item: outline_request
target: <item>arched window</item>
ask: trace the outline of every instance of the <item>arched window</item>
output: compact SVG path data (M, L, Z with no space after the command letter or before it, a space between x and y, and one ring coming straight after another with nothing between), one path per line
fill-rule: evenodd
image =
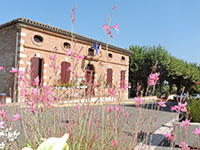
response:
M71 65L69 62L62 62L61 65L61 84L65 84L69 83L70 79L70 71L71 73L70 69Z
M88 50L88 56L94 56L94 49L90 48Z
M69 43L65 42L64 41L63 46L65 49L70 49L71 47Z
M107 85L108 87L112 87L112 82L113 70L110 68L108 68L107 71Z
M42 85L43 83L44 66L44 59L42 58L36 57L32 57L31 60L31 81L33 84L34 79L38 77L39 79L39 85Z

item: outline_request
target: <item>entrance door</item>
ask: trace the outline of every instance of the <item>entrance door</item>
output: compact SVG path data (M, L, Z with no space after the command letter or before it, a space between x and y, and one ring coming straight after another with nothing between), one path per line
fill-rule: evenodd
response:
M86 95L94 95L94 85L93 87L94 83L94 76L95 72L94 71L94 67L92 65L88 65L86 69L86 74L85 78L86 78L87 87L85 93L86 91Z

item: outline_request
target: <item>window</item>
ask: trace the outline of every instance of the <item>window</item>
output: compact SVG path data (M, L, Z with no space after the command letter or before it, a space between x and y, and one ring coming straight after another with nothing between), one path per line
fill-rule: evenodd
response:
M113 71L110 67L108 70L107 68L107 85L108 87L112 87L112 81Z
M112 58L112 54L110 52L108 55L109 58Z
M120 73L121 77L119 78L121 79L120 82L120 87L123 88L124 88L125 82L125 71L122 70Z
M35 35L34 37L34 41L37 43L42 43L43 41L43 37L38 35Z
M122 61L125 61L125 57L123 55L121 58Z
M70 72L71 72L69 68L70 66L71 68L71 64L68 62L62 62L61 65L61 84L65 84L69 83L70 79Z
M32 57L31 60L31 81L33 84L34 79L38 77L39 79L39 85L42 85L43 83L43 76L44 72L43 74L44 66L44 59L43 59L36 57Z
M90 48L88 51L88 56L94 56L94 49Z
M63 46L66 50L67 49L71 48L70 44L66 42L64 42Z

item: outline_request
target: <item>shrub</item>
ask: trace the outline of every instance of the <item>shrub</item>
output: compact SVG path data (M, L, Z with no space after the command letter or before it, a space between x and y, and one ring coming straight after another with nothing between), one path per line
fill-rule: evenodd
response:
M196 122L200 122L200 101L195 99L190 99L189 102L188 109L190 113L189 115L191 119L192 117L192 120L190 121Z

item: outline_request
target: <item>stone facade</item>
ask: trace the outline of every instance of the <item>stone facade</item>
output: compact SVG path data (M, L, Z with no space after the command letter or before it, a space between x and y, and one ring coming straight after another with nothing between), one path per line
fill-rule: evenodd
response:
M5 93L10 96L12 96L13 95L12 90L13 92L14 80L14 75L10 73L8 73L11 68L15 66L15 62L16 46L16 30L14 29L14 25L7 27L3 29L0 29L0 66L4 66L5 70L6 71L0 71L0 93Z
M1 51L0 60L0 66L4 66L8 70L15 66L15 54L17 48L17 62L19 70L25 71L26 66L30 68L31 62L31 58L35 57L40 58L44 60L43 77L43 85L47 84L47 82L52 81L52 75L53 71L51 67L49 67L50 63L51 63L49 57L56 54L56 66L61 65L62 61L72 62L71 57L66 55L66 53L69 49L65 46L68 44L73 47L72 51L84 56L83 60L76 61L76 68L72 71L77 73L77 78L80 78L82 80L82 75L87 72L85 70L88 64L93 67L94 75L94 82L97 82L102 75L106 77L107 69L111 68L113 72L112 75L112 82L113 86L119 86L121 81L121 71L125 71L125 83L128 84L128 77L129 57L130 51L123 49L110 45L106 51L106 44L102 42L97 42L101 44L102 54L95 55L96 51L94 51L94 56L89 56L89 50L94 45L95 40L80 35L74 34L75 37L72 43L71 33L67 31L50 26L46 25L23 18L20 18L7 23L0 26L0 53ZM9 89L12 89L14 84L14 78L12 74L8 73L3 75L0 71L0 82L3 83L0 87L0 92L4 92L9 94ZM128 97L128 89L123 96L126 100ZM18 45L16 47L16 38L18 41ZM62 70L58 70L60 75L61 71ZM17 30L19 35L17 38Z

